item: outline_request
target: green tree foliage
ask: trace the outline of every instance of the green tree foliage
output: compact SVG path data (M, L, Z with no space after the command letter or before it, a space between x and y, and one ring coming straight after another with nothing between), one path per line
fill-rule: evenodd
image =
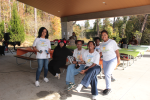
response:
M81 26L76 24L73 26L73 33L74 31L76 35L79 39L79 37L81 33Z
M1 42L4 36L4 21L3 21L1 22L0 23L0 40Z
M90 27L89 20L86 20L85 23L85 30L86 32L89 28Z
M24 27L22 23L19 14L18 16L17 7L15 3L14 3L12 11L12 16L9 24L8 31L9 33L10 31L10 36L11 40L9 41L19 41L24 42L25 38Z

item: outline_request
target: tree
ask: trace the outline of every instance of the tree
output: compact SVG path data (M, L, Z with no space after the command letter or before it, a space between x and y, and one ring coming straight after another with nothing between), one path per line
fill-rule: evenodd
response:
M35 26L34 31L35 29L34 34L35 32L35 36L36 38L37 30L37 10L38 9L34 8L34 16Z
M89 29L90 26L89 21L90 20L86 20L85 23L84 28L85 26L85 31Z
M51 30L50 35L51 35L55 36L53 37L58 39L61 38L61 27L60 18L55 16L52 16L50 22L51 20Z
M24 42L25 38L24 27L22 23L21 22L20 16L18 15L17 11L17 7L15 3L14 2L12 12L12 16L10 22L9 23L8 32L10 32L10 36L11 40L9 40L13 42L14 41L19 41Z
M73 31L75 32L77 37L79 37L81 34L81 26L76 24L73 26Z
M4 36L4 32L5 34L4 29L4 21L0 22L0 40L1 42Z

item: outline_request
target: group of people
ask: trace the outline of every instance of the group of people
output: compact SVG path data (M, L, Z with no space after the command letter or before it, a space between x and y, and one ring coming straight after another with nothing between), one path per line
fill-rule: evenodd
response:
M103 40L103 41L100 45L100 38L95 38L95 41L89 41L87 45L88 49L89 50L86 50L82 48L83 42L82 40L76 40L75 45L76 43L77 48L72 52L67 48L66 47L66 41L64 40L60 40L58 41L58 45L54 50L52 59L49 63L50 54L49 53L51 49L50 41L48 39L48 32L46 28L42 27L39 31L38 36L35 40L33 44L33 49L37 52L37 56L36 56L38 63L38 68L36 74L36 80L35 84L36 86L40 86L39 79L40 74L42 70L43 65L44 67L44 76L43 80L46 82L50 81L47 77L48 70L52 75L53 75L59 79L60 79L60 73L61 73L59 68L65 65L66 63L66 58L69 56L73 56L74 58L72 62L73 63L69 65L67 69L66 79L66 83L68 86L67 90L69 91L75 88L76 91L79 92L82 90L82 86L87 88L90 84L91 86L91 91L93 100L96 100L98 95L97 82L97 75L101 72L101 68L99 64L100 59L103 55L103 66L105 77L106 84L106 88L107 89L103 90L103 95L108 95L111 91L111 79L112 73L115 68L117 65L117 63L120 63L120 57L117 44L114 40L108 38L108 33L105 29L101 32L101 36ZM74 79L75 75L80 74L85 74L84 78L82 80L78 85L78 86L75 85L75 81Z

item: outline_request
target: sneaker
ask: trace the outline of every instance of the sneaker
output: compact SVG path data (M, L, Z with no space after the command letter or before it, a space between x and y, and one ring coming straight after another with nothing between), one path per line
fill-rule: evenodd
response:
M35 84L35 86L39 87L40 85L39 81L36 81Z
M58 74L58 79L60 79L60 74Z
M83 86L82 84L78 84L78 87L76 89L77 92L80 92Z
M116 79L112 77L111 78L111 82L117 81L116 80Z
M43 78L43 79L46 83L49 82L48 78L44 77L46 78Z
M103 95L108 95L111 91L111 89L106 89L103 91Z
M74 83L70 83L67 89L69 91L76 87Z
M92 100L97 100L98 95L92 95Z

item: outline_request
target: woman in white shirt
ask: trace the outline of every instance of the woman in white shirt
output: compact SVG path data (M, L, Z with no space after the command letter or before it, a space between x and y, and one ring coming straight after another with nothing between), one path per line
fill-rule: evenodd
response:
M49 51L50 53L51 47L50 42L48 38L48 32L46 28L44 27L42 27L39 29L38 36L34 41L33 46L33 48L37 53L36 57L38 62L38 68L36 72L36 80L35 84L36 86L40 86L39 79L40 74L43 67L44 64L44 76L43 80L46 82L47 82L49 81L47 77L48 69L48 64L50 56Z
M100 55L95 49L95 43L93 41L89 41L88 44L88 49L90 50L86 50L82 58L79 59L83 62L81 63L84 63L86 65L84 69L85 70L83 70L79 73L83 74L87 73L86 74L82 80L81 82L76 89L76 91L80 92L83 86L87 88L91 83L91 92L93 97L92 97L94 100L97 99L98 92L97 87L97 75L100 73L101 69L99 65Z
M120 59L119 50L118 51L119 47L118 48L117 43L113 40L108 38L108 32L105 30L104 29L101 33L101 34L103 41L101 44L100 56L104 55L103 56L103 66L105 77L106 84L106 88L103 92L104 95L108 95L111 91L111 75L113 71L117 65L118 62L118 64L120 63Z
M86 50L82 48L83 41L79 40L76 41L77 49L75 49L73 54L74 60L72 63L72 64L69 65L67 69L66 79L66 83L68 86L67 90L69 91L75 87L75 83L74 76L80 73L80 71L84 69L85 65L83 64L82 63L79 58L81 57L79 56L83 56L83 55ZM80 65L78 67L80 68L75 68L78 66L76 65Z

